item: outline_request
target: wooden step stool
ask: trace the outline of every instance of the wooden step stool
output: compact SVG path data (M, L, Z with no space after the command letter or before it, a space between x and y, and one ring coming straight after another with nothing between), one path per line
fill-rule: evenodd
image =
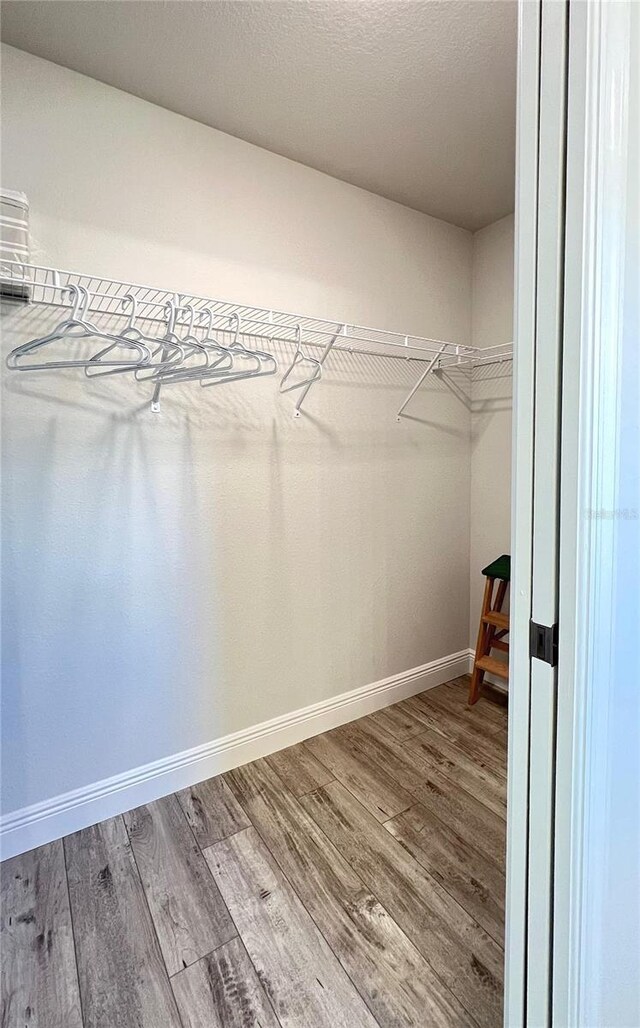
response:
M501 612L510 579L510 555L503 555L484 568L482 573L487 579L484 592L484 596L468 702L471 706L477 702L485 673L488 672L501 678L508 679L508 664L491 656L491 650L499 650L509 654L509 644L503 639L509 632L509 614ZM497 582L498 584L494 602L494 589Z

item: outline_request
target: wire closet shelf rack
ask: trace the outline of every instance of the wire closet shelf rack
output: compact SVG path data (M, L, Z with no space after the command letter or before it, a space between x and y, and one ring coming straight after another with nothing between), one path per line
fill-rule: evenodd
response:
M196 319L206 316L210 330L225 333L235 323L244 338L260 341L263 347L271 341L292 344L295 349L294 357L282 376L281 391L299 390L294 412L298 416L308 391L321 377L324 364L332 350L377 357L419 362L425 365L416 384L397 413L398 419L428 374L454 367L472 368L512 360L512 343L483 349L447 341L346 323L339 320L315 318L289 312L180 292L22 262L2 259L0 263L0 293L3 299L15 299L38 305L46 305L69 309L69 296L78 290L87 292L88 300L84 312L128 319L130 301L134 299L137 319L166 325L167 308L171 306L179 313L178 321L186 326L189 320L187 314L193 311ZM307 377L290 385L284 385L297 364L306 364L311 369ZM152 409L158 410L156 387ZM157 339L158 345L164 341L160 330Z

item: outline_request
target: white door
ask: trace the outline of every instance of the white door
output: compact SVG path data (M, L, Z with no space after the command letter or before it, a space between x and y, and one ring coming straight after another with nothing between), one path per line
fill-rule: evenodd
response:
M556 824L554 853L553 1026L627 1028L640 1025L640 674L640 188L640 5L634 0L570 4L566 249L563 355L564 359L560 523L560 632L556 761Z
M564 0L526 0L521 4L518 118L518 167L516 200L515 425L514 437L512 639L510 692L508 852L505 1024L512 1028L523 1024L543 1028L550 1024L551 990L555 755L557 677L555 643L558 619L560 444L563 318L567 81L567 52L569 3Z
M638 338L640 291L640 82L640 6L633 0L520 0L517 195L516 199L516 308L512 622L509 754L508 864L505 1019L506 1028L636 1028L640 1023L640 648L640 372ZM551 646L551 627L557 626L557 656Z

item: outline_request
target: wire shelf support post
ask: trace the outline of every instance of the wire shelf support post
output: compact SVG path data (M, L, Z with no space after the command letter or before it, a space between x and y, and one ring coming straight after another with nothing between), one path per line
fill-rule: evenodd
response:
M426 368L420 376L403 403L397 412L396 419L399 422L406 408L413 397L417 392L424 381L437 365L440 360L442 355L446 348L444 344L429 363Z

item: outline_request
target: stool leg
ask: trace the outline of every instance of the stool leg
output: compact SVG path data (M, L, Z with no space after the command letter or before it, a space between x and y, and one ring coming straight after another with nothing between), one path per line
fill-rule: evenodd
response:
M487 578L485 586L482 608L472 675L468 702L470 706L477 702L484 676L484 670L477 668L477 661L489 651L486 650L487 628L483 620L483 616L491 609L491 604L495 579Z
M508 586L508 582L501 580L497 591L495 608L494 606L493 610L500 612L501 611L504 600Z
M490 611L501 612L508 584L508 583L500 579L496 593L495 603L490 603L489 607L483 613ZM492 625L486 625L486 633L484 641L484 650L482 655L486 655L490 654L497 632L496 626Z

